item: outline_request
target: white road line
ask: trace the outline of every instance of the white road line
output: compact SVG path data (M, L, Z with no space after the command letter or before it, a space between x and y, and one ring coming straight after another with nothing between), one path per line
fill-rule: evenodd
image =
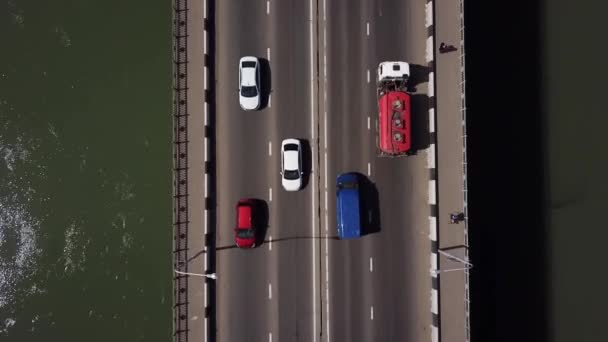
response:
M323 20L326 21L326 0L323 0Z
M328 145L327 132L327 111L325 111L324 114L324 147L326 150Z
M272 334L273 333L269 332L269 342L272 342Z
M269 191L269 200L271 203L272 199L272 189L270 186Z
M368 68L367 73L367 83L370 83L370 72Z
M373 259L371 256L369 262L370 272L373 272Z
M313 44L314 40L313 29L313 23L315 18L313 15L313 0L309 0L309 38L310 82L310 113L311 135L311 141L315 141L314 118L315 109L314 98L314 57ZM316 240L311 238L313 261L311 265L313 274L312 281L313 297L312 295L313 313L313 342L317 341L317 312L316 308L317 304L316 289L317 284L316 279ZM312 204L311 209L311 236L315 237L315 210L316 206L315 199L315 195L317 192L315 180L313 178L313 188L311 194L311 200ZM315 170L315 163L313 157L312 166L312 170Z
M325 182L324 180L325 189L329 188L328 187L328 165L328 155L326 151L324 154L324 174Z
M328 194L327 190L324 191L325 199L325 211L329 210L328 209Z
M268 105L269 109L271 107L272 103L272 94L269 94Z
M271 60L270 53L270 49L268 46L267 51L267 58L269 62Z
M268 285L268 299L272 299L272 286L270 282Z
M369 22L367 22L366 25L367 36L369 36L370 33L369 28Z
M268 244L269 251L270 250L272 250L272 236L269 235Z
M267 14L271 13L270 12L270 1L267 1L266 4Z
M370 130L370 126L371 128L370 123L370 118L368 115L367 122L367 126L368 130Z
M272 156L272 143L270 140L268 143L268 155L271 156Z
M370 308L370 319L373 320L374 318L374 309L372 305Z
M367 170L368 170L367 172L368 176L371 176L371 164L369 161L367 165Z

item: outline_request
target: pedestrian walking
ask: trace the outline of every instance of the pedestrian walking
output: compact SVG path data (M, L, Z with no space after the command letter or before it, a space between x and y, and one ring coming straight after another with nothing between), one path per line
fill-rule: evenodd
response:
M460 212L456 212L454 213L450 213L450 223L455 224L456 224L464 220L464 213Z

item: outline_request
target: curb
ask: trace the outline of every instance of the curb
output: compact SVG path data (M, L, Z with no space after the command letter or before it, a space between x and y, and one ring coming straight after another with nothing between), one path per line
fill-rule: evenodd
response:
M425 58L429 69L429 81L428 85L429 107L429 125L430 145L427 151L427 167L429 170L429 183L428 192L430 214L429 217L429 236L431 244L430 264L431 286L430 300L431 304L431 342L440 342L440 322L439 280L436 271L439 264L438 244L437 203L437 194L438 196L436 162L437 154L435 120L435 107L436 103L435 98L435 71L434 54L435 50L434 39L434 15L435 5L433 0L428 0L425 6L425 26L427 31L426 50Z

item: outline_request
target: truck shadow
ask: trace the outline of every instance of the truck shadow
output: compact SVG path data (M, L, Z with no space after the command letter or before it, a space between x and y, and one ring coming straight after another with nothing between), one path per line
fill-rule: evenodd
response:
M412 149L415 153L420 150L426 149L430 146L431 138L429 130L429 98L427 95L415 94L411 96L411 109Z
M267 59L259 57L260 65L260 87L261 97L260 110L267 108L269 102L269 98L272 91L272 74L269 61Z
M408 82L408 92L413 93L417 92L419 84L429 82L429 75L430 67L422 65L410 64L410 76Z

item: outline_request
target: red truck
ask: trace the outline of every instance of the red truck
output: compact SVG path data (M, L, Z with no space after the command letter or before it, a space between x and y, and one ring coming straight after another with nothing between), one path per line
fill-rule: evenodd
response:
M379 113L377 128L378 134L377 139L377 143L379 151L379 156L391 156L389 157L408 155L412 153L411 130L411 104L410 95L407 91L407 83L409 78L410 72L409 64L405 62L381 62L378 67L377 90Z

